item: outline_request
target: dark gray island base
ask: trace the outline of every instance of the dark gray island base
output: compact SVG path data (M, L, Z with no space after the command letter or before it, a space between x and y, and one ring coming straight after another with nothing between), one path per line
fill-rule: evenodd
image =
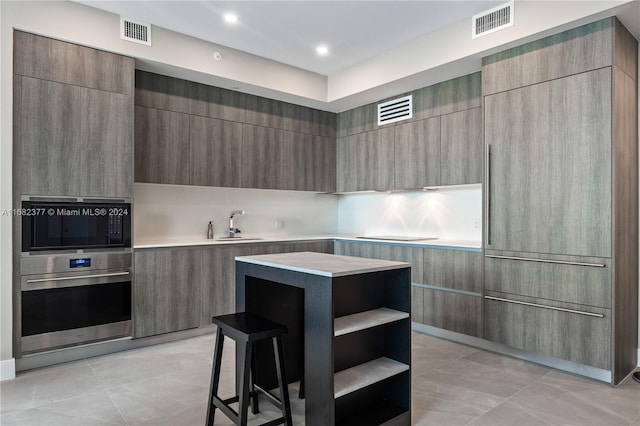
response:
M247 311L286 325L290 332L283 338L288 379L289 383L305 378L305 424L309 426L348 425L410 425L411 376L410 265L406 263L309 252L300 252L240 257L236 257L236 311ZM268 389L276 387L272 352L268 346L256 347L257 383Z

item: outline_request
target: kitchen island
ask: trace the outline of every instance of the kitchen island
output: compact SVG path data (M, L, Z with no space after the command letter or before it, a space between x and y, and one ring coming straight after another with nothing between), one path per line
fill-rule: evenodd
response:
M411 356L410 289L410 267L409 263L308 252L236 257L236 309L253 313L286 325L289 331L284 340L288 382L295 382L305 377L305 425L365 424L410 425L410 360ZM267 388L275 388L269 347L256 347L257 374L255 382Z

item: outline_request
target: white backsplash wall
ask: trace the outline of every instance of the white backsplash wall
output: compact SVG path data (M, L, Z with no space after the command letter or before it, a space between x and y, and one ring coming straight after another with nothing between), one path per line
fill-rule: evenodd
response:
M340 195L338 203L338 232L344 234L418 236L433 237L450 240L469 240L480 241L482 236L482 195L481 184L442 188L421 192L379 193L371 193Z
M169 185L135 183L134 192L134 243L152 240L172 240L206 238L207 225L209 221L213 221L216 238L227 235L230 211L235 210L245 210L246 214L234 216L234 225L242 231L242 236L249 237L255 236L260 237L287 235L305 235L335 233L337 229L337 199L335 195L318 194L307 192ZM284 228L276 229L276 220L283 220Z

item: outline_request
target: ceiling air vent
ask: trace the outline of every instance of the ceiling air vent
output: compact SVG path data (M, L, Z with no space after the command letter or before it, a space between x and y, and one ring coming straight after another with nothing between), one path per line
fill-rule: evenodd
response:
M477 15L474 15L472 19L472 38L477 38L500 30L513 25L514 11L514 1L509 2L501 5Z
M412 118L412 94L404 97L388 101L378 104L378 126Z
M120 16L120 38L124 40L146 45L151 46L151 25Z

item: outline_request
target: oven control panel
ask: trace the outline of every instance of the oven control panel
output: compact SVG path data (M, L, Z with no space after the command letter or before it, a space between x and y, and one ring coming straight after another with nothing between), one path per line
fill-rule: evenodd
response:
M37 275L42 274L100 270L113 269L130 269L132 264L132 252L112 252L108 253L94 253L43 255L21 257L21 275Z

